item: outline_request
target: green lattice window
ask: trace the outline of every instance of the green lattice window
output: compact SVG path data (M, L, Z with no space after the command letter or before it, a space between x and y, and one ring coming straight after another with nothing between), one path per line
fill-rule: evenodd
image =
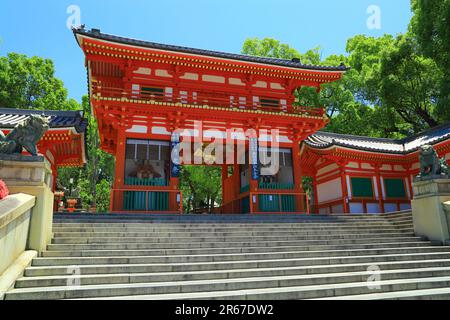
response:
M384 183L386 195L387 198L405 198L407 197L406 193L405 186L403 179L400 179L390 178L388 179L384 179Z
M356 198L373 198L374 196L372 180L371 178L358 178L353 177L351 180L352 195Z

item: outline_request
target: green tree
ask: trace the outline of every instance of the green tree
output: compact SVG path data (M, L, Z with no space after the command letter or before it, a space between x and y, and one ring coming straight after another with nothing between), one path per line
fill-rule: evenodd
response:
M414 39L406 34L398 37L395 42L395 46L388 51L386 49L382 55L379 73L379 80L380 96L385 107L394 109L404 122L411 125L415 134L429 127L433 127L439 124L438 120L435 114L435 109L439 94L439 84L442 78L442 74L434 61L419 54Z
M182 167L180 186L183 196L184 201L183 206L186 212L194 211L197 209L205 209L211 214L215 205L216 204L221 204L222 190L221 179L222 175L220 167L210 166L189 166L187 165Z
M58 180L60 186L68 189L70 186L70 178L74 181L73 185L80 187L80 195L83 205L87 209L91 206L96 207L97 212L106 212L109 210L110 194L111 187L114 176L114 157L99 148L99 142L97 122L94 116L91 114L88 96L82 96L82 107L84 114L88 121L88 127L86 137L87 164L82 168L63 168L59 169Z
M28 57L25 55L14 53L10 53L5 57L0 57L0 107L5 108L37 109L44 110L73 110L78 108L79 104L73 99L67 100L67 92L61 80L55 77L55 70L53 62L49 59L45 59L38 57Z
M421 51L425 56L430 58L434 61L444 75L439 82L439 94L436 112L438 116L442 121L446 121L450 120L450 31L450 0L412 0L411 3L412 10L414 14L410 24L410 29L412 33L416 38L420 47Z

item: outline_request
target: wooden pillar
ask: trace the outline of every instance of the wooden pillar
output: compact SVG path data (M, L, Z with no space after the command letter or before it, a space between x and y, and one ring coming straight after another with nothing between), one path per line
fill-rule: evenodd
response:
M125 172L125 157L126 141L125 128L120 126L119 125L117 137L117 142L115 155L116 159L115 172L115 178L111 195L111 203L110 208L114 211L119 211L123 210L123 192L114 190L124 189L125 183L124 184Z
M383 195L381 182L380 167L382 166L378 165L375 165L376 178L377 184L378 196L379 200L378 201L379 205L380 213L384 213L385 212Z
M300 140L294 140L292 148L293 167L294 187L295 192L300 193L304 193L302 177L301 169L300 148ZM296 210L300 213L305 213L305 209L304 196L296 196Z
M239 213L239 210L241 210L240 205L236 200L239 195L241 182L240 177L240 167L237 161L237 157L235 157L235 160L233 166L233 181L232 200L232 204L231 213Z
M225 164L224 163L221 167L222 172L222 182L221 180L222 186L222 206L227 203L230 199L229 195L231 190L226 190L225 182L228 178L228 166ZM223 213L222 211L221 213Z
M318 200L318 192L317 175L317 170L313 175L313 193L314 199L313 197L314 207L314 213L318 214L319 212L319 210L318 205L319 207Z
M343 210L345 214L350 214L348 199L348 190L347 181L345 173L345 167L344 165L340 165L341 184L343 197Z

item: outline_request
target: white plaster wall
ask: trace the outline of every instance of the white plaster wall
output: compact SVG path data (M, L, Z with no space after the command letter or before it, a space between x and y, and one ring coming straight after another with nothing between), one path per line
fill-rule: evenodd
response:
M170 135L170 131L169 133L165 127L152 127L152 131L151 129L152 134L159 134L166 135Z
M318 198L318 202L321 203L342 198L343 195L341 182L341 178L339 178L320 184L317 187Z
M270 88L273 89L280 90L284 90L284 88L278 83L270 83Z
M318 169L317 175L319 175L319 176L329 172L335 170L339 168L336 164L332 164L330 165L325 167L319 170Z
M131 133L147 133L147 126L135 125L133 125L131 129L126 130L126 132Z
M354 162L349 162L347 165L348 168L359 168L359 167L358 163Z
M184 75L180 77L181 79L194 80L198 80L199 77L197 73L185 73Z
M368 163L362 163L361 166L362 169L367 169L371 170L374 168Z
M225 83L225 78L221 76L207 75L203 75L202 78L203 81L219 83Z
M244 84L241 79L237 78L229 78L228 80L229 84L236 85L238 85L245 86L245 82Z
M167 70L162 69L158 69L154 71L156 76L164 77L168 77L172 78L173 76L170 74L169 74Z
M150 75L151 73L151 69L149 68L139 67L138 69L134 71L135 74L139 74Z
M253 87L262 88L267 88L267 82L263 81L257 81L256 84L253 85Z

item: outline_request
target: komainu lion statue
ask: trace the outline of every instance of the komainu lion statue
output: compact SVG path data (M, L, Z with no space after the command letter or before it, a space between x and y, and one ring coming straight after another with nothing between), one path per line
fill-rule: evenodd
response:
M49 128L49 123L47 118L43 116L32 115L22 122L16 125L14 129L9 132L6 136L0 130L0 154L20 154L24 149L34 156L37 156L37 144L42 137Z
M445 158L439 159L439 158L437 153L431 145L423 145L419 150L420 173L418 178L433 177L444 175L448 175L448 167Z

